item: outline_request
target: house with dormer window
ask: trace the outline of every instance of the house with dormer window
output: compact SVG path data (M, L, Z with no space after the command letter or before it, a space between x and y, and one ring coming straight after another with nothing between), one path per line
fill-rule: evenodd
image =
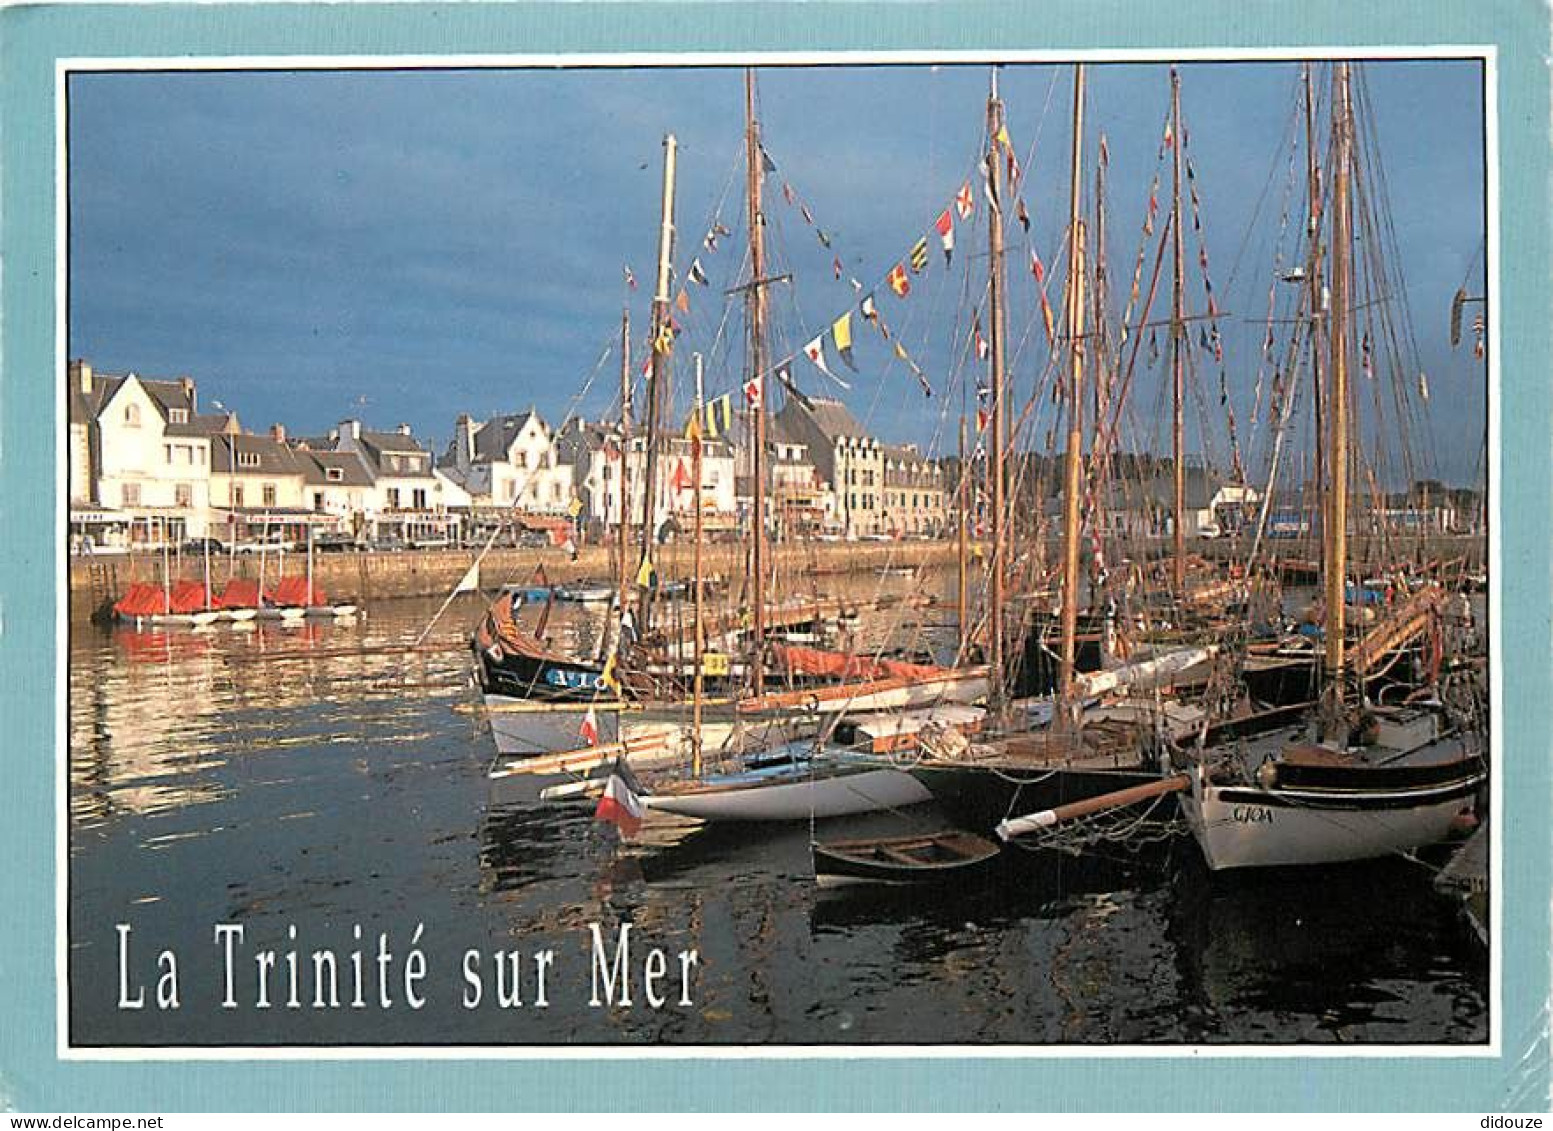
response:
M131 372L121 375L99 373L85 360L75 360L67 368L68 481L73 533L88 538L114 532L113 540L142 544L205 536L210 503L213 437L237 430L237 419L229 414L203 415L198 412L197 390L192 378L154 379Z

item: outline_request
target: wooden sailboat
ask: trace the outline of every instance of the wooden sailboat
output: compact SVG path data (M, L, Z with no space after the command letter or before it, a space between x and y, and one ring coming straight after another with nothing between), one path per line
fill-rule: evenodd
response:
M1482 737L1451 715L1438 700L1398 706L1374 705L1364 694L1366 668L1417 619L1432 615L1427 601L1418 601L1407 621L1347 652L1346 632L1351 310L1354 306L1352 185L1357 159L1349 63L1336 63L1333 72L1331 155L1329 362L1323 399L1326 417L1323 564L1325 615L1322 698L1311 718L1221 746L1205 731L1191 760L1191 787L1181 801L1210 869L1340 863L1410 851L1442 840L1486 780Z
M1078 64L1074 73L1070 230L1066 320L1070 357L1062 397L1067 419L1067 447L1064 464L1060 634L1055 696L1006 706L1004 632L999 599L1005 535L1000 517L989 578L988 641L992 686L989 702L999 703L990 736L977 739L943 737L932 742L913 771L956 822L971 830L990 831L1006 817L1107 794L1157 779L1163 736L1189 734L1204 721L1202 710L1155 696L1212 654L1207 648L1160 654L1148 665L1127 665L1108 673L1084 673L1079 663L1080 510L1085 384L1085 225L1081 212L1081 191L1085 70ZM1005 333L1002 306L1002 215L990 208L989 243L991 266L991 490L995 508L1004 495L1002 487L1006 377L1000 341ZM1004 126L995 73L988 105L989 172L993 199L1000 197L999 160L994 141ZM1127 689L1150 688L1149 695L1128 698Z

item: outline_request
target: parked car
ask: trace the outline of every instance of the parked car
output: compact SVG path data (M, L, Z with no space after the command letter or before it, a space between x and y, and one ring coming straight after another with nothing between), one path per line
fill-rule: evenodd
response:
M407 548L403 539L397 536L382 536L370 542L367 548L375 552L402 552Z
M362 549L362 545L353 535L344 533L325 533L314 538L313 544L315 551L322 553L335 552L352 552Z
M208 551L213 556L225 553L226 547L219 539L206 537L188 539L182 546L182 552L186 554L201 555Z

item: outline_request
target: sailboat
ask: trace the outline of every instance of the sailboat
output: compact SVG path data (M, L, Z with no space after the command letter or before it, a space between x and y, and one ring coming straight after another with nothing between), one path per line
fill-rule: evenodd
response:
M1406 618L1349 650L1346 624L1348 558L1352 312L1355 306L1353 185L1359 164L1350 64L1335 63L1332 77L1331 198L1329 217L1330 291L1325 391L1323 580L1324 586L1323 692L1317 709L1295 722L1254 733L1240 725L1221 734L1208 727L1177 761L1188 770L1190 785L1181 802L1210 870L1340 863L1411 851L1443 840L1486 782L1483 734L1437 697L1394 705L1373 703L1365 693L1367 671L1393 640L1406 637L1412 623L1439 615L1426 593L1403 610Z
M913 771L957 824L977 832L989 832L1014 814L1045 810L1157 782L1169 741L1194 733L1207 718L1203 708L1173 699L1172 688L1214 657L1213 645L1157 649L1106 671L1079 671L1079 611L1083 429L1085 395L1086 235L1081 192L1085 67L1074 69L1067 303L1068 361L1062 395L1068 431L1063 469L1062 560L1060 564L1060 647L1054 696L1020 701L1008 700L1005 613L1006 562L1010 556L1005 480L1007 400L1004 346L1007 336L1003 296L1003 215L989 208L988 243L991 268L989 469L991 505L996 525L989 568L986 642L991 676L992 733L978 738L952 733L933 737ZM993 200L1002 192L996 139L1004 132L1004 110L994 73L988 104L988 172Z

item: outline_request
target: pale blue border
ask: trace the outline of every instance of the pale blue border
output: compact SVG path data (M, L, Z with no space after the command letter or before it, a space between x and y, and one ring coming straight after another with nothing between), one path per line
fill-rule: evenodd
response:
M1293 1109L1546 1110L1548 1083L1550 740L1549 514L1550 362L1547 15L1538 0L1490 3L1090 3L1071 2L996 6L961 4L542 4L15 7L0 11L0 264L0 537L0 767L0 1106L60 1111L335 1109L874 1109ZM1504 797L1496 824L1505 837L1503 1059L1118 1059L774 1061L61 1063L55 1058L54 781L55 552L45 514L55 513L54 99L56 57L294 54L410 54L599 51L1245 47L1332 45L1498 45L1501 170L1503 417L1501 468L1503 529Z

